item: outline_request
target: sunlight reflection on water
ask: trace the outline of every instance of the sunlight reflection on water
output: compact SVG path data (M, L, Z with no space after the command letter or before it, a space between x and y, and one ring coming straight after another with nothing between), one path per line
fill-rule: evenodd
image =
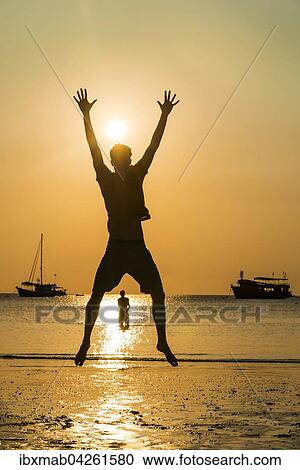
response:
M96 330L94 352L100 355L119 356L121 360L109 361L104 361L97 365L98 368L123 369L127 368L126 362L122 361L122 357L127 357L133 354L135 344L139 341L141 334L141 328L130 328L126 330L120 329L118 323L118 314L115 309L115 299L105 299L103 303L104 307L108 308L112 305L112 310L107 310L107 316L113 323L104 324L103 327ZM133 307L135 302L132 302Z

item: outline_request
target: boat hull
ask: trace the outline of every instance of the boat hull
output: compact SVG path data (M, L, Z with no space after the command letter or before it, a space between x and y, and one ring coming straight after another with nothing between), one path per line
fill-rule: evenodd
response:
M66 295L66 292L62 291L46 291L44 292L35 290L31 290L18 287L17 286L17 290L20 297L49 297L62 296Z
M285 291L287 292L279 291L264 291L263 289L249 288L231 285L233 292L236 299L285 299L291 297L292 295L291 291Z

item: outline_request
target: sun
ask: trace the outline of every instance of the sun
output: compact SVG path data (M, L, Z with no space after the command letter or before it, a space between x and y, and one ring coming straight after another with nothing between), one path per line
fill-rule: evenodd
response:
M124 126L123 122L116 120L112 120L110 121L109 121L106 127L106 132L107 134L111 139L118 140L123 138L126 132L125 126Z

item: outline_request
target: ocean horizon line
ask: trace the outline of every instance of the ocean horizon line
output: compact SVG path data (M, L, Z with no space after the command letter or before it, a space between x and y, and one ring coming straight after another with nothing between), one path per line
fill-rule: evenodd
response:
M231 297L236 300L268 300L266 301L275 300L285 301L287 300L300 297L300 293L294 294L290 297L285 299L235 299L234 294L225 294L219 293L215 294L207 293L166 293L166 297L178 296L195 297ZM92 293L78 293L74 292L72 293L68 293L63 297L71 296L75 296L79 297L90 296ZM15 295L13 296L19 297L18 292L0 292L0 296L10 296ZM140 292L136 293L126 292L126 295L131 296L140 296L151 295L149 294L145 294ZM61 298L58 296L59 297L55 296L51 297L31 297L36 299L51 298L51 299L56 298ZM103 295L107 296L109 295L118 296L119 292L114 293L108 292ZM19 298L24 299L24 296Z

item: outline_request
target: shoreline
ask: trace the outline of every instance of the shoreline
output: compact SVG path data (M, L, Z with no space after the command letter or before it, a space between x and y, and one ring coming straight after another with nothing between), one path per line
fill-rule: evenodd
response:
M300 364L300 358L241 358L237 357L227 358L184 358L179 354L177 357L179 363L230 363L265 364ZM165 357L146 357L140 356L110 355L102 355L88 354L85 361L115 361L138 362L166 362ZM16 354L0 354L0 360L17 359L22 359L35 360L39 359L44 360L73 360L76 354L60 354L34 353L26 354L18 353Z

